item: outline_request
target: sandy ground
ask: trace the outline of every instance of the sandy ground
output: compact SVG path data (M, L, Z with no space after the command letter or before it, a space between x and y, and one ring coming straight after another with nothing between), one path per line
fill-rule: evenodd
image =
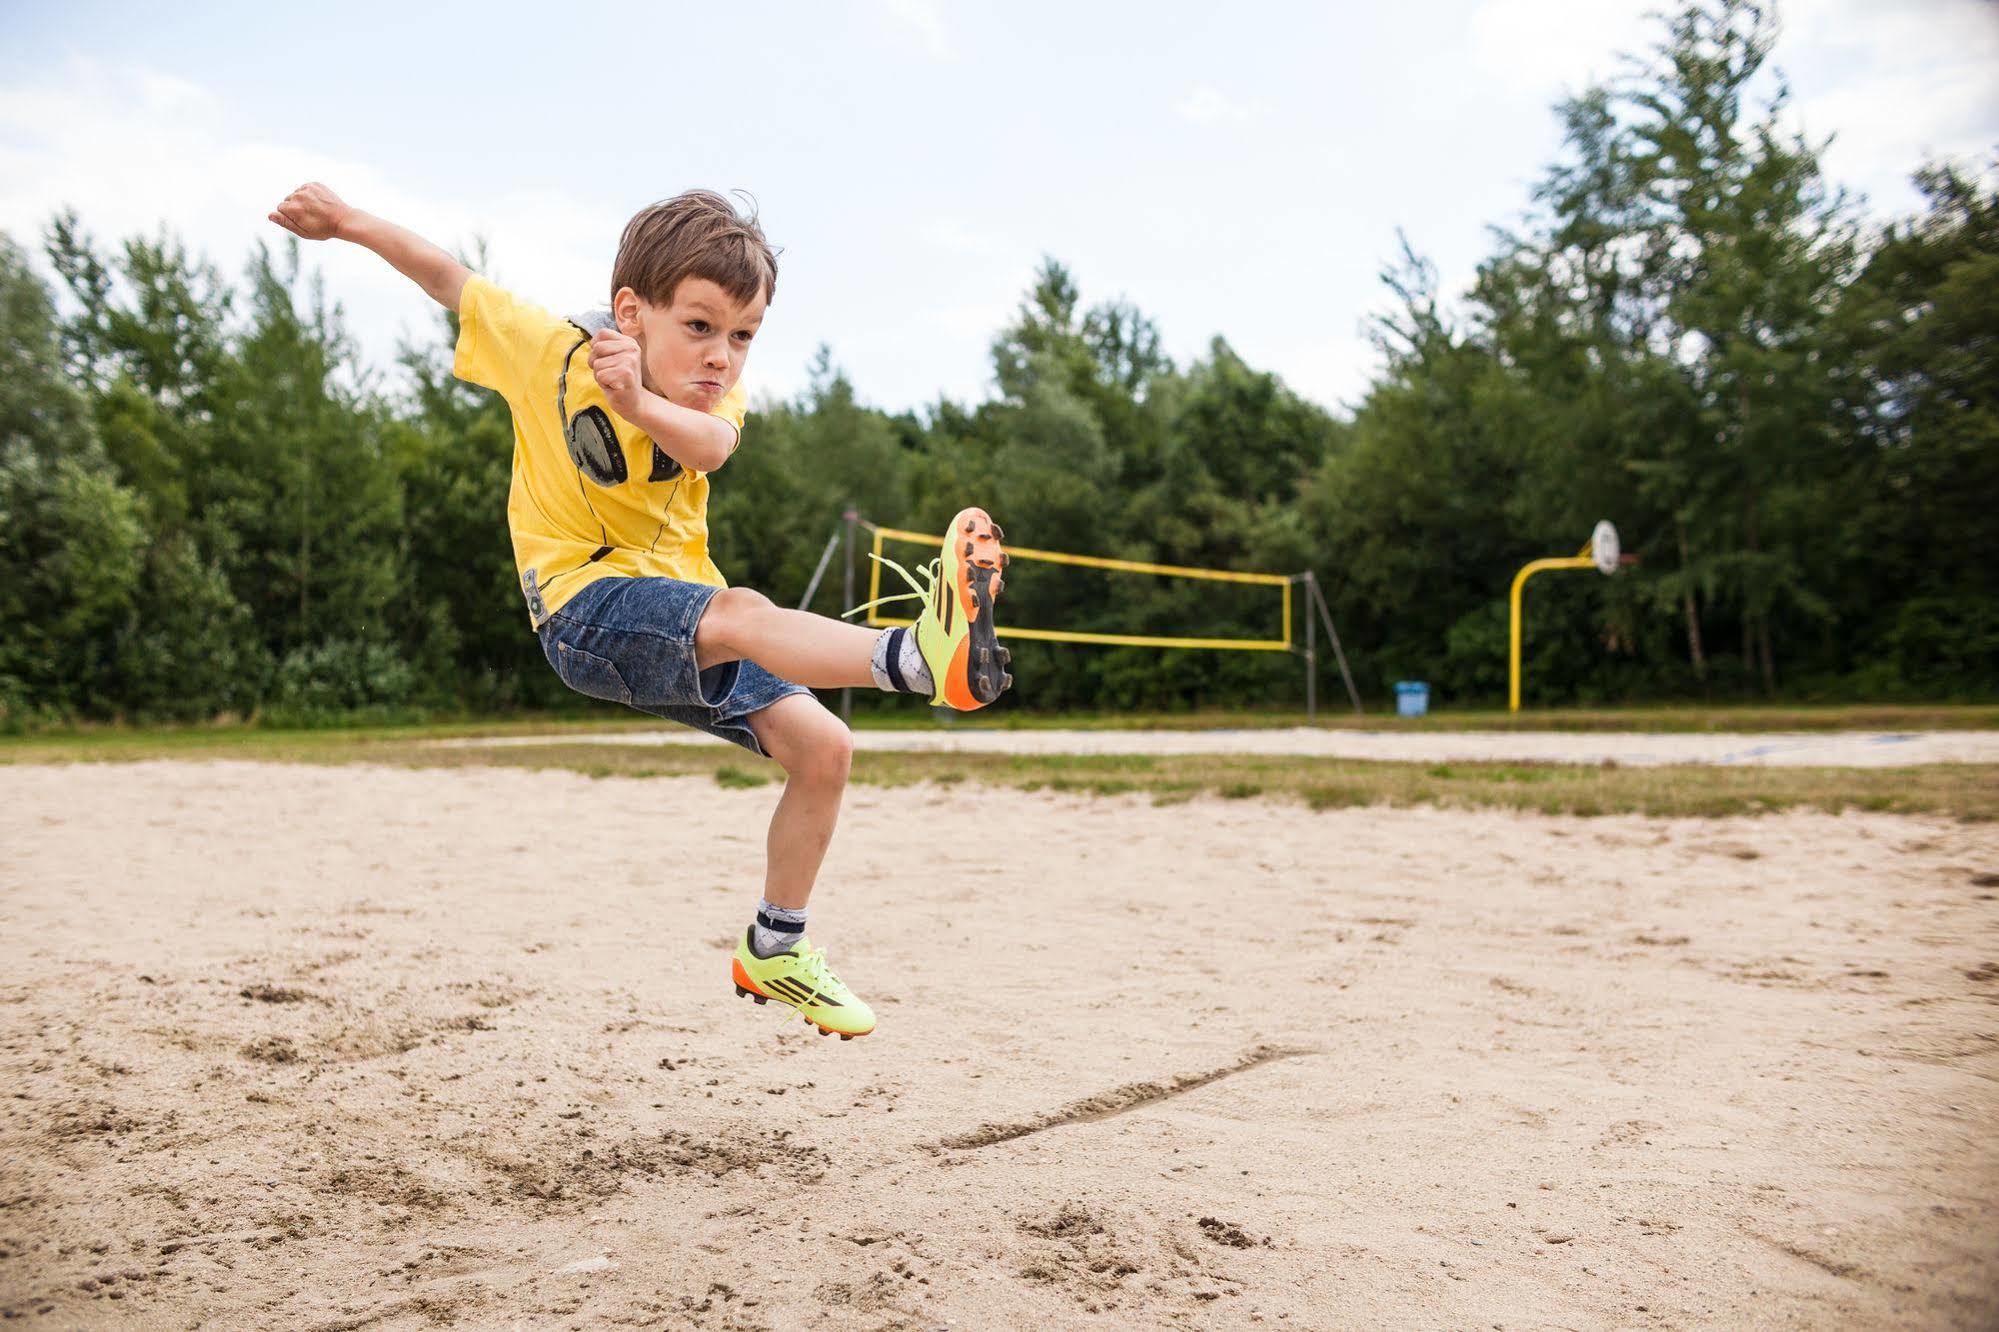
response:
M253 1328L1211 1328L1994 1327L1999 1296L1999 831L1941 820L1797 814L1740 820L1571 819L1424 810L1309 812L1250 800L1173 805L950 787L854 791L815 906L815 934L883 1016L876 1035L844 1044L732 996L725 955L753 900L773 787L729 791L703 779L626 780L496 769L443 772L166 762L0 769L0 1308L13 1325Z
M857 747L866 750L981 753L1156 754L1268 754L1401 761L1514 761L1652 766L1679 764L1841 767L1894 767L1946 763L1999 764L1999 731L1885 733L1572 733L1381 732L1310 728L1176 731L985 730L955 725L926 730L856 732ZM441 747L500 747L587 743L643 746L728 743L687 727L657 730L435 741Z

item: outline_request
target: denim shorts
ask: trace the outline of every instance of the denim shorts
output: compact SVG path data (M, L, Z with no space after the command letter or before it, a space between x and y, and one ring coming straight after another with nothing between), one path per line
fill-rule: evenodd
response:
M617 703L709 733L764 754L746 719L789 695L810 693L746 660L696 670L695 629L719 587L662 577L606 577L587 586L549 616L538 632L546 656L566 686L591 697Z

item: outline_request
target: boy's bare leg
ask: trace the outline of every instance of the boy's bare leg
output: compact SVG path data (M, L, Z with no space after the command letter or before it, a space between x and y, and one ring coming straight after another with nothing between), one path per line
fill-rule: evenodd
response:
M822 1034L851 1039L875 1030L873 1008L853 993L826 964L824 951L805 944L805 907L836 822L851 759L852 739L845 726L810 695L791 695L747 718L764 751L786 768L788 782L769 826L766 897L735 949L730 971L736 993L763 1005L775 1000L796 1010Z
M767 834L766 900L776 907L805 908L837 821L852 754L852 735L841 721L810 695L791 695L746 719L765 752L786 770L787 781Z
M737 660L750 660L782 678L812 688L874 687L870 660L880 629L850 624L821 615L778 607L761 594L745 588L727 588L715 594L697 626L695 644L699 670Z

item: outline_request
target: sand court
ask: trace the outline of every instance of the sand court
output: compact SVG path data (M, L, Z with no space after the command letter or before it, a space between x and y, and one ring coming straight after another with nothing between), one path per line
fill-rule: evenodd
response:
M1803 813L1718 821L1372 809L937 787L854 788L814 904L813 936L882 1015L877 1034L844 1044L731 994L726 954L754 902L773 787L735 791L706 778L590 779L573 773L151 762L0 768L0 1104L0 1311L28 1326L841 1328L1991 1326L1999 1301L1999 832L1943 819Z

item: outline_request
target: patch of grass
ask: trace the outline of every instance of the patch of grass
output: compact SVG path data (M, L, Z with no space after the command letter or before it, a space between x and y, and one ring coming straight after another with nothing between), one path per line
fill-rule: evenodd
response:
M1363 806L1373 803L1376 798L1375 792L1360 784L1341 784L1337 785L1316 785L1303 787L1300 792L1308 807L1315 811Z
M1125 794L1141 788L1138 783L1119 779L1094 779L1063 776L1049 778L1043 785L1049 790L1064 793L1077 793L1099 796Z
M1172 805L1196 798L1277 799L1324 811L1373 805L1501 808L1561 814L1639 814L1681 817L1719 817L1803 809L1934 815L1979 821L1999 819L1999 765L1937 765L1892 770L1691 765L1660 767L1458 762L1432 765L1313 757L1238 755L982 755L862 751L853 758L853 781L875 786L977 782L1000 787L1099 794L1148 793L1155 804ZM144 732L0 741L0 762L29 763L187 759L329 764L370 763L423 769L492 768L574 771L619 778L702 777L729 786L761 786L779 777L775 766L745 770L739 751L719 746L606 744L568 728L564 743L510 748L440 748L429 730L277 732L242 730Z
M1497 763L1457 765L1445 764L1432 765L1425 769L1425 776L1445 780L1465 780L1479 782L1527 783L1551 780L1562 770L1563 765L1550 764Z
M1052 753L1037 755L1011 756L1027 758L1044 771L1122 772L1143 773L1155 771L1162 760L1161 756L1141 754L1071 754Z
M1430 732L1501 731L1630 732L1913 731L1999 729L1999 704L1933 705L1871 704L1815 705L1667 705L1547 709L1512 713L1499 709L1440 709L1420 718L1403 718L1379 708L1362 717L1328 707L1312 722L1299 711L1212 710L1179 712L1035 713L1002 707L954 723L958 730L1092 729L1109 731L1316 728ZM429 740L562 735L586 744L595 737L666 729L659 720L606 706L522 717L295 728L231 720L205 724L153 727L95 723L17 729L9 734L0 718L0 763L73 761L85 751L97 756L166 757L186 753L222 758L239 749L267 759L273 747L310 753L323 742L335 745L416 743ZM932 729L936 724L925 710L857 714L852 725L863 730ZM1150 755L1104 756L1140 769L1156 762Z

